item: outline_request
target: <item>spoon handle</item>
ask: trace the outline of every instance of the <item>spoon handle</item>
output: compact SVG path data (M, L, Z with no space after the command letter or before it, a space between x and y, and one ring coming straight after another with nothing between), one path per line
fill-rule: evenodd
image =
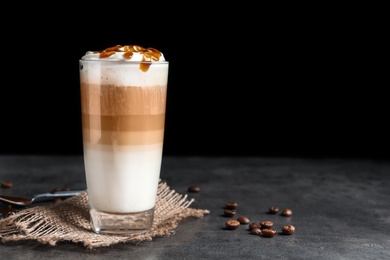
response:
M47 199L48 200L56 198L62 198L71 197L79 194L86 190L68 190L64 191L58 191L45 193L39 194L34 195L32 199L33 201L36 200L43 200Z

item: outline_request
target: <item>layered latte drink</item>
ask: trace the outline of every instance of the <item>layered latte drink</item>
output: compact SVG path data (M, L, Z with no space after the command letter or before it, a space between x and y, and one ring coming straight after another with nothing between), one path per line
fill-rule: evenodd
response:
M152 224L162 160L168 73L168 64L162 53L153 48L145 48L135 45L119 45L100 51L91 51L86 53L80 61L80 77L82 116L82 126L85 170L92 229L98 233L117 233L122 234L149 230Z

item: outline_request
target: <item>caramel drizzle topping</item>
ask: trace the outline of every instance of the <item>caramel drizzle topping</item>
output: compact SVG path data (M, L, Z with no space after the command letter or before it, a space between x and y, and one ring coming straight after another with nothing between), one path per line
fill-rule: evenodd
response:
M148 70L152 62L150 61L158 61L161 56L161 52L154 48L145 48L138 45L118 45L111 47L104 49L106 50L98 51L94 51L94 53L99 53L99 57L105 59L103 58L107 58L111 56L117 52L123 52L123 57L126 59L131 59L134 53L136 52L142 54L142 61L140 65L140 69L145 72ZM123 48L123 50L120 49Z

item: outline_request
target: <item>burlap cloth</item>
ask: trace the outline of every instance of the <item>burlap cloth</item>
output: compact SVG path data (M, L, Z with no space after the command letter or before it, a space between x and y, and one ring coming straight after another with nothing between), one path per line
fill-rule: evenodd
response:
M22 210L1 220L0 221L0 238L3 243L12 241L31 240L35 240L43 244L48 244L54 246L61 241L65 242L82 243L86 248L91 249L108 246L120 243L131 242L137 242L151 240L155 237L167 236L173 234L180 220L189 217L195 217L199 218L210 212L204 209L195 209L189 207L195 199L189 199L187 195L180 194L173 190L164 182L160 180L158 190L154 223L150 231L142 234L135 234L127 236L119 235L109 235L97 234L91 230L88 203L87 193L83 192L76 196L67 199L55 204L31 207Z

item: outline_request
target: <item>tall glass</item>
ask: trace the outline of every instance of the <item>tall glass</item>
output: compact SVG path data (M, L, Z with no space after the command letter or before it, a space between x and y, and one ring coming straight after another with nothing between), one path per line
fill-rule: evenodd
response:
M84 163L92 229L97 233L120 234L130 234L136 232L145 232L150 229L153 223L155 206L162 159L166 105L168 73L168 61L155 63L136 61L110 60L86 60L80 59L80 77Z

